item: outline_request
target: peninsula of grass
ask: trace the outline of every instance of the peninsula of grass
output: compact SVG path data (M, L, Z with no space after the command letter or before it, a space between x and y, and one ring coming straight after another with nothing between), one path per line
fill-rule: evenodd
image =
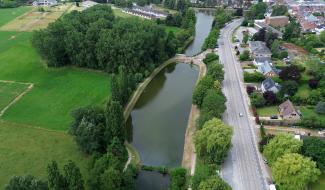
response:
M90 105L102 105L107 99L110 93L109 80L110 79L108 74L101 72L84 69L70 67L54 68L48 68L31 44L30 39L33 33L23 32L0 32L0 80L19 81L17 82L34 83L33 89L17 102L9 108L1 118L8 121L36 126L54 130L61 130L66 131L72 121L72 117L70 115L71 111L79 107Z
M12 8L8 8L0 9L0 26L4 25L5 24L19 16L20 16L28 11L32 10L32 7L30 6L20 6L22 7Z
M0 189L4 189L4 186L8 183L10 178L15 175L23 175L30 174L46 180L47 174L47 166L52 160L56 160L60 164L60 168L70 160L74 161L81 170L84 177L86 177L88 160L78 149L72 137L64 132L49 131L44 129L39 129L23 125L10 123L0 120L0 137L1 141L0 146Z

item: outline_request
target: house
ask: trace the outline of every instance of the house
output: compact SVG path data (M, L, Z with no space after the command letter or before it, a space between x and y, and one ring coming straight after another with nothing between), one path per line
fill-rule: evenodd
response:
M276 94L277 93L280 91L281 87L279 84L274 82L271 78L268 78L264 80L261 85L261 89L263 93L269 91L271 91Z
M97 2L86 0L88 1L83 1L81 5L83 7L86 9L96 5L99 4Z
M145 14L148 14L158 18L165 18L169 15L167 13L160 11L152 9L150 6L145 6L145 7L134 5L132 8L132 10Z
M52 6L57 5L57 1L55 0L37 0L33 2L32 5L35 6Z
M156 18L156 16L149 14L145 13L135 10L127 8L123 8L125 9L122 9L122 12L136 16L151 20Z
M280 105L279 104L279 108L280 116L285 120L298 120L300 119L300 115L301 115L299 110L296 109L290 100L288 100L286 101Z
M269 15L265 17L265 24L275 27L282 27L286 26L289 22L289 18L286 16L271 16Z
M272 65L272 61L270 57L255 57L253 61L254 65L258 66L263 64L268 63Z
M267 62L264 63L258 66L258 71L262 73L264 76L269 77L274 77L278 75L278 70L273 67L272 67L271 63Z
M256 20L254 21L254 25L255 29L259 30L263 28L267 30L268 31L272 31L272 33L278 34L276 35L280 38L282 38L283 34L282 32L276 29L270 25L268 25L265 23L265 19L261 19L263 20Z
M272 54L268 47L266 46L265 42L259 41L250 41L249 43L249 47L252 54L254 58L261 57L271 57Z

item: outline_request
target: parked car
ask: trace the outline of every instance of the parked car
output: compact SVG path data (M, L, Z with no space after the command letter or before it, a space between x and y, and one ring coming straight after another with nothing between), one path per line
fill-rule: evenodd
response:
M320 135L325 136L325 130L323 129L324 130L319 130L318 133Z
M278 116L277 115L274 115L270 116L270 119L278 119Z
M242 117L243 117L243 113L239 113L239 116Z

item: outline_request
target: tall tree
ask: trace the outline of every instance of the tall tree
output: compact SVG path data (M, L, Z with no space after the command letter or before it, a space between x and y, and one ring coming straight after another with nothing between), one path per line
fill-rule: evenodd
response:
M66 179L68 185L68 189L71 190L83 190L85 189L84 185L84 181L80 172L80 170L75 164L75 163L70 160L64 167L64 175Z
M276 162L276 160L285 154L290 153L299 153L303 142L296 139L295 139L293 135L289 134L282 133L277 135L264 147L264 149L263 154L266 158L268 162L271 166Z
M312 158L312 160L316 162L319 169L320 168L323 172L325 169L325 140L321 139L317 137L309 137L303 140L302 153L305 156Z
M195 145L197 154L206 162L209 163L216 163L221 164L226 156L228 151L229 150L231 146L232 128L221 121L221 120L215 118L211 120L206 122L201 130L198 131L195 136Z
M198 190L231 190L231 187L218 176L216 176L212 175L211 177L201 182L198 188Z
M310 182L315 182L320 174L320 170L316 168L316 163L310 160L310 158L306 158L299 154L295 153L289 153L291 154L286 154L277 160L272 167L272 171L276 184L280 186L280 189L293 190L301 190L305 188Z
M49 187L54 190L66 190L68 189L68 185L66 180L64 176L60 173L57 162L56 161L52 161L48 166L47 169L48 173L48 177Z
M40 180L35 177L31 175L28 175L24 176L13 176L10 180L8 184L6 185L5 190L49 190L47 182L45 181Z
M107 124L105 131L105 139L108 145L110 143L115 136L123 142L125 139L125 124L122 107L119 102L113 101L109 101L107 105L106 112L106 126Z

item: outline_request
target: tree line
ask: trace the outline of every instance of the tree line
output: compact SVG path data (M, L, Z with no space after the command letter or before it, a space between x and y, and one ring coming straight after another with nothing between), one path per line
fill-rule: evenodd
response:
M233 13L225 10L224 8L217 8L212 26L212 28L207 38L206 38L202 47L202 50L205 50L209 48L212 49L216 47L220 32L220 29L224 27L224 25L232 19Z
M223 66L217 62L219 58L215 53L208 53L203 61L207 66L207 75L200 80L194 91L192 101L195 104L200 108L200 115L196 122L198 130L195 135L195 147L199 162L197 165L195 175L193 176L191 185L192 189L197 190L220 189L229 190L232 188L218 176L215 172L223 162L227 155L227 153L231 146L232 128L221 121L222 115L226 109L225 104L226 99L221 90L221 84L224 78Z

